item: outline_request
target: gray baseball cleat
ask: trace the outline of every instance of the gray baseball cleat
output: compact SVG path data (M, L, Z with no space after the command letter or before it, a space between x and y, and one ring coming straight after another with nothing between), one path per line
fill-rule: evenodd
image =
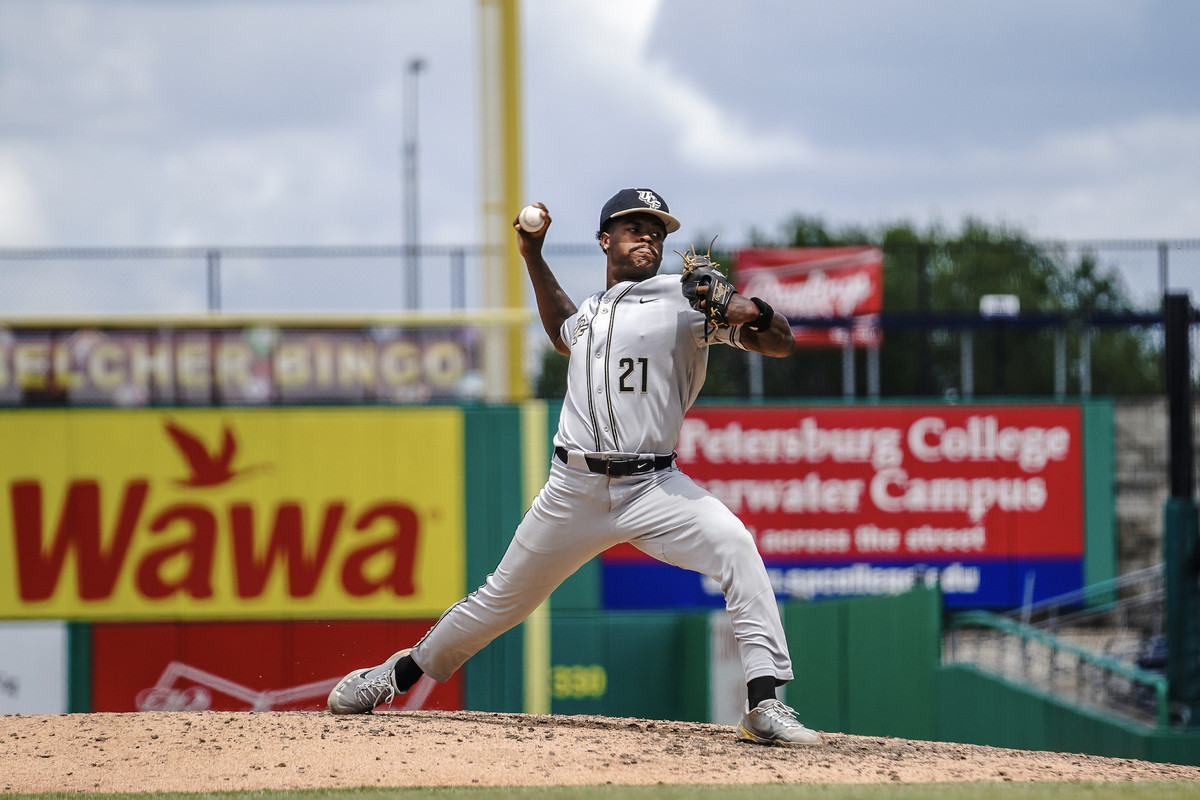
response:
M401 658L411 652L411 647L394 654L382 664L371 668L351 672L340 681L329 694L327 702L328 710L334 714L363 714L372 712L378 705L392 702L396 696L406 693L397 688L394 682L394 667Z
M777 699L769 699L761 702L756 708L747 710L737 727L738 740L747 742L785 746L822 745L824 740L818 733L807 728L797 720L795 711Z

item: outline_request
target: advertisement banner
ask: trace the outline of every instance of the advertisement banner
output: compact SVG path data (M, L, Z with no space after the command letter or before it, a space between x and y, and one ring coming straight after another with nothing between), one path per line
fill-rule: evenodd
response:
M305 327L262 324L201 327L164 325L150 328L86 327L53 329L0 325L0 405L146 406L151 405L261 405L315 403L422 403L432 400L476 399L480 391L479 327L440 327L408 329L391 326L338 327Z
M680 467L733 510L752 532L780 599L899 593L917 585L941 586L948 606L1008 607L1082 588L1083 548L1082 414L1076 405L972 406L693 408L684 423L678 447ZM718 587L696 575L659 564L628 545L608 552L604 558L605 604L617 608L713 605L723 602Z
M434 619L418 621L279 621L211 623L99 623L92 626L92 712L167 711L324 711L328 693L344 675L355 669L379 664L398 649L416 642L433 623ZM395 698L392 710L461 709L463 692L459 673L443 685L424 677L405 695Z
M0 617L84 619L277 618L340 616L434 617L463 595L465 550L462 411L454 408L327 408L254 410L25 410L0 413Z
M68 636L66 624L60 621L0 621L0 715L19 714L51 715L68 713Z
M842 346L849 338L854 347L878 344L880 336L877 320L883 304L883 254L880 248L872 246L822 248L764 248L739 251L735 256L737 288L743 295L760 297L778 312L792 319L811 318L857 318L851 328L795 325L793 331L799 346Z

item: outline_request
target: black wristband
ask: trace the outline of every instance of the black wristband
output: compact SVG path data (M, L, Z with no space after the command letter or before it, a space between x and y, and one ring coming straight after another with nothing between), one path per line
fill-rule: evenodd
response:
M764 301L757 297L750 297L751 301L756 305L759 311L759 315L757 319L750 323L746 323L746 327L758 333L765 331L771 325L774 315L774 309Z

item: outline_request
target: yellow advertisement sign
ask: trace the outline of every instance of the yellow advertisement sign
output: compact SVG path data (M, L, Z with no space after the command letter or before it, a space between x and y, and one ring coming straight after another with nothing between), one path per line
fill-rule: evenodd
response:
M456 409L293 408L289 409L27 410L0 414L0 618L258 618L346 616L435 617L464 594L465 533L462 413Z

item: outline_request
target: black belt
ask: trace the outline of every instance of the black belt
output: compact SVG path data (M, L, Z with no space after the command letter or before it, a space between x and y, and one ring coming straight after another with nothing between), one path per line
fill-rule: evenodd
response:
M607 475L613 477L622 477L649 473L670 468L675 458L675 454L665 456L651 455L631 457L604 458L589 456L584 457L589 470L594 473ZM564 464L568 463L568 454L566 449L562 447L556 447L554 453Z

